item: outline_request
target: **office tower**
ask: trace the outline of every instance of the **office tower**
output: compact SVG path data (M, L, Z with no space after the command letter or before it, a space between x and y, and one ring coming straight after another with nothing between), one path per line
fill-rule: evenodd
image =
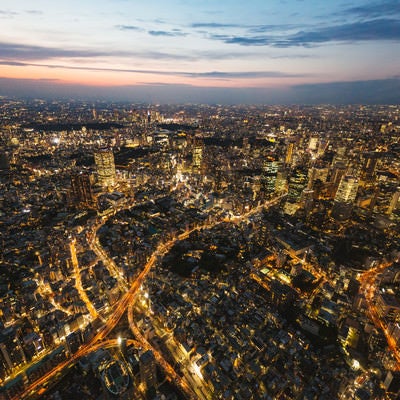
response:
M322 157L322 154L323 156L325 152L328 147L329 143L329 140L321 139L318 144L317 155L317 157Z
M398 371L388 371L388 372L384 381L383 385L388 395L388 398L393 399L398 399L400 395L400 372Z
M306 186L307 182L307 170L302 168L298 167L293 170L289 177L288 190L288 195L287 200L290 202L295 203L299 201L302 193Z
M359 183L358 179L353 176L349 175L344 175L341 179L340 183L335 196L334 203L332 210L332 217L338 220L345 220L349 218L351 214L353 206L354 200L356 199Z
M387 214L391 216L395 210L396 210L400 209L400 187L398 187L396 191L393 194L389 207L387 211Z
M314 205L314 191L311 189L305 188L302 193L301 198L301 204L305 210L307 216L312 210Z
M327 181L328 173L329 172L328 168L321 168L313 167L309 169L308 174L308 181L307 188L309 189L313 189L314 183L318 180L324 183Z
M374 212L381 214L391 215L396 208L399 200L399 189L396 183L387 180L385 181L380 181L379 184L375 185L375 191L372 204Z
M112 151L107 149L99 149L94 155L95 162L97 169L98 182L101 186L106 187L113 186L115 183L115 177L116 173L115 171L114 156Z
M372 181L374 177L375 171L378 161L378 160L381 155L381 153L377 152L370 152L365 154L364 155L365 160L364 162L361 173L364 180L368 182Z
M278 193L282 193L286 191L288 187L287 172L281 169L277 171L277 174L275 182L275 191Z
M280 164L280 163L272 159L269 159L264 161L262 167L261 182L263 190L267 193L273 193L275 190L278 171Z
M308 149L312 151L316 151L318 147L318 137L311 137L309 142Z
M148 350L141 355L139 360L140 362L140 372L141 382L145 384L147 388L155 387L157 384L157 378L156 361L152 351Z
M285 158L285 166L291 166L293 162L293 155L295 147L295 142L294 140L290 140L287 145L286 153Z
M71 185L72 197L74 204L80 207L88 207L90 208L95 207L95 199L92 190L92 184L91 175L88 173L79 173L71 176Z
M11 327L4 330L0 336L0 361L1 359L0 366L2 363L5 367L8 373L12 372L14 368L26 362L26 358L18 336L17 331Z
M203 150L203 146L201 140L196 140L194 141L192 157L192 165L194 169L200 170L202 165Z
M340 183L335 196L335 201L338 202L353 203L356 197L359 184L358 179L353 176L348 175L344 175L341 179Z

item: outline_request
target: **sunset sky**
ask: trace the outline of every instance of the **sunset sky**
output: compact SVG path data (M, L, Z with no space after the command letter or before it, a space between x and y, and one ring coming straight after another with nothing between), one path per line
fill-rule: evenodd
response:
M209 101L226 98L233 102L249 102L254 94L255 102L280 100L284 102L313 101L335 99L341 92L376 97L382 102L396 100L400 74L400 0L376 1L359 0L348 2L303 0L205 0L201 1L189 0L70 0L66 1L42 0L2 0L0 6L0 95L39 93L50 95L78 93L109 95L136 100L167 101L194 100Z

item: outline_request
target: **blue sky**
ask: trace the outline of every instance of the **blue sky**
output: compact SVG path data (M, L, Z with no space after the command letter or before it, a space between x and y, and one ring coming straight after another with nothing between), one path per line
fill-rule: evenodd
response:
M184 1L88 0L48 1L2 0L0 7L0 94L12 94L13 86L17 94L32 90L47 92L50 85L53 94L84 87L87 92L107 94L107 88L114 93L119 86L126 97L131 89L133 100L140 100L147 86L153 97L157 97L157 87L168 101L167 93L170 88L171 101L179 101L178 92L186 92L186 97L181 100L191 100L189 93L191 88L193 100L207 88L212 88L214 93L229 93L231 101L238 102L254 93L260 98L264 89L266 103L278 98L288 103L292 95L296 102L307 101L306 91L332 88L336 82L341 88L346 82L348 91L360 86L360 82L369 81L369 93L360 93L360 97L370 95L364 102L373 102L372 83L379 89L380 101L386 101L382 91L387 82L397 82L400 75L400 0L337 2L304 0L246 1L224 0ZM393 93L388 93L387 99L393 102ZM305 99L297 98L299 88Z

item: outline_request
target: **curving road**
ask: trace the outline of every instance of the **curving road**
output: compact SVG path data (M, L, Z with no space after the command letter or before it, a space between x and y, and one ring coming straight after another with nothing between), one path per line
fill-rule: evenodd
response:
M107 320L92 339L67 360L63 362L29 385L23 393L13 398L13 400L23 399L33 395L48 381L65 368L73 364L80 358L104 346L105 339L119 322L127 309L132 310L136 295L141 286L151 269L155 264L158 258L166 254L176 242L188 238L191 233L197 230L204 229L209 229L225 221L218 220L213 222L208 221L203 224L193 227L165 242L159 243L155 250L136 279L119 301L114 310ZM145 348L151 349L160 365L166 369L167 374L171 375L175 382L188 394L190 398L197 399L196 394L184 380L178 376L174 370L166 363L161 354L147 343L137 328L133 328L139 341L134 343ZM87 235L88 242L92 250L100 257L107 267L111 265L111 269L116 272L118 268L115 263L111 264L110 257L100 248L100 244L96 240L96 234L99 228L106 222L107 218L103 218L97 223L93 224ZM252 209L246 213L240 216L234 217L231 222L239 222L261 211L263 208L270 207L278 203L288 193L284 193L271 200ZM133 207L137 204L124 205L120 209ZM129 315L133 311L129 311Z
M384 332L388 345L397 362L397 369L400 370L400 349L397 345L397 341L391 336L386 323L379 315L376 305L376 293L378 289L376 281L378 276L386 269L393 264L390 262L383 262L378 265L361 274L359 278L360 285L360 291L364 294L368 307L369 316L376 327Z

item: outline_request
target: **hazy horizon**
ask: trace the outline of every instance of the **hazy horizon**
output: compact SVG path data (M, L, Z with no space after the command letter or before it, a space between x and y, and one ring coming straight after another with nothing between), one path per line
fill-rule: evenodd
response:
M301 85L283 89L259 88L234 88L198 87L187 85L146 85L106 87L65 84L58 85L51 81L17 80L0 78L0 96L15 98L41 98L51 100L65 100L72 99L92 101L96 100L130 102L154 104L179 104L183 103L204 104L220 104L233 105L237 104L306 105L328 104L337 105L364 104L391 105L400 104L400 79L373 81L339 82L337 83Z
M251 103L314 104L321 103L344 104L356 103L377 104L400 104L400 2L396 0L357 0L348 5L308 0L265 1L255 0L245 3L236 0L206 1L188 1L172 0L167 3L157 0L150 0L144 3L119 0L52 2L48 0L38 0L32 5L24 1L3 0L0 10L2 29L0 40L0 95L14 96L60 98L73 96L150 102Z

